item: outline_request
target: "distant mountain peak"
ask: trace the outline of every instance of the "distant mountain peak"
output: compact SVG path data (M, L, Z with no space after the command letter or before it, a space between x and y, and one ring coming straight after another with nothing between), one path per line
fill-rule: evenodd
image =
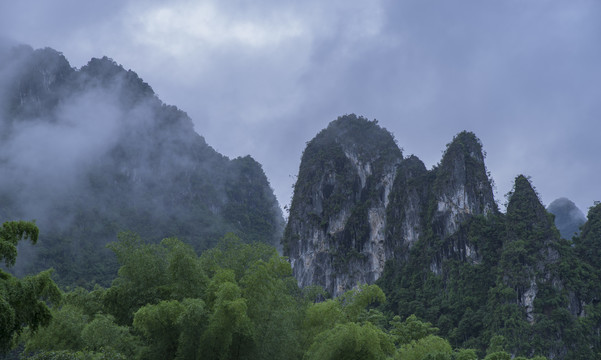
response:
M87 76L86 81L95 81L106 86L118 80L125 89L136 95L132 100L139 99L146 97L156 95L148 83L144 82L133 70L125 70L122 65L118 64L112 59L105 56L101 58L93 58L84 66L80 70L81 74Z
M509 201L507 207L507 215L510 221L517 223L529 224L528 226L550 227L550 221L546 210L542 204L538 195L528 178L523 175L518 175L515 179L513 189L509 197Z
M561 197L551 202L547 208L547 211L555 215L555 224L564 239L571 239L576 234L580 233L580 227L586 222L586 218L583 212L570 200L564 197Z
M326 129L323 130L313 139L317 142L325 140L329 141L333 141L341 145L346 151L359 154L363 157L377 158L391 156L398 157L402 157L401 151L396 144L393 135L379 125L377 120L368 120L367 118L353 114L348 114L339 117L335 120L329 123Z

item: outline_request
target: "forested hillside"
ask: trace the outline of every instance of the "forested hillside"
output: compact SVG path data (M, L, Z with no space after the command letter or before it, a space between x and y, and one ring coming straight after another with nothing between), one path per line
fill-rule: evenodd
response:
M274 248L263 243L244 244L233 234L226 235L217 246L197 256L191 247L174 238L165 239L159 244L148 244L135 234L123 233L117 242L110 245L120 264L119 274L109 288L97 287L90 291L80 287L65 293L54 293L51 311L42 304L46 318L31 323L32 327L0 333L1 352L13 339L27 358L40 360L123 359L305 359L325 360L404 359L477 360L476 350L453 349L447 340L438 336L439 329L411 315L404 319L382 310L387 298L377 285L362 285L334 299L325 299L323 289L312 286L299 289L287 260L278 255ZM510 354L504 351L502 342L494 338L486 350L486 360L510 360ZM33 309L19 307L9 295L4 303L4 291L1 304L21 317L33 316ZM1 272L0 290L23 288L17 280ZM24 296L31 302L46 295L41 292Z
M134 231L150 242L157 242L166 237L177 236L198 251L212 247L227 232L233 232L246 241L260 241L279 246L284 221L281 211L260 164L249 156L230 160L214 150L195 131L189 117L182 110L162 103L147 83L109 58L93 59L80 69L73 69L62 54L50 48L36 50L23 46L0 51L0 165L0 222L11 220L35 220L42 232L37 246L20 245L20 255L13 272L22 275L53 267L59 284L92 286L95 282L107 286L116 275L117 265L115 258L105 247L121 231Z
M600 290L599 280L601 264L596 245L601 236L592 229L598 220L599 205L592 208L579 236L570 237L575 233L572 218L560 215L559 222L569 235L563 239L554 224L554 216L546 211L529 179L522 175L517 176L504 213L499 211L492 192L492 182L486 169L483 145L473 133L460 132L447 146L440 163L429 171L416 156L403 157L392 136L376 122L352 115L340 116L308 143L302 159L284 239L285 254L290 256L293 271L302 286L320 285L333 295L339 295L361 283L377 283L388 297L383 309L404 319L412 315L432 323L454 347L473 348L482 356L493 341L513 355L533 356L538 355L561 359L591 359L599 357L601 349Z

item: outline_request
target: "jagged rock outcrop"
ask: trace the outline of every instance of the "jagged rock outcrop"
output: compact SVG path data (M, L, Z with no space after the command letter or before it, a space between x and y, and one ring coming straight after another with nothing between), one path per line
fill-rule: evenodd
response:
M291 261L294 273L301 286L316 284L323 286L335 296L360 283L371 283L379 278L387 261L393 259L406 259L412 246L426 233L431 233L442 239L454 234L462 223L472 216L496 211L491 185L486 172L481 144L473 134L465 132L458 134L449 145L440 166L429 172L415 155L404 159L392 136L375 123L354 115L348 115L339 118L308 143L302 159L284 239L284 251ZM476 250L468 248L468 242L463 242L459 253L472 255ZM441 256L433 260L433 268L437 268Z
M338 119L309 142L303 156L284 239L285 254L289 257L300 285L319 284L335 296L361 282L376 281L387 295L386 309L405 317L414 314L436 325L454 346L476 348L483 354L494 335L501 335L507 351L515 355L541 355L561 359L591 358L596 350L585 345L597 342L601 322L601 292L598 288L598 280L601 276L599 243L601 204L592 209L580 235L572 241L561 238L553 222L553 215L547 212L528 178L519 175L509 196L506 213L500 213L493 197L491 182L486 170L481 142L470 132L461 132L448 145L440 164L429 171L416 156L401 157L386 131L373 122L354 116L346 116ZM360 154L365 150L364 140L376 137L369 154L383 155L386 146L398 156L380 162L382 171L374 171L377 157ZM357 146L349 150L351 138Z
M560 232L561 236L566 239L571 239L580 232L580 227L586 222L586 218L580 209L570 200L566 198L558 198L549 204L547 211L555 215L555 225Z
M381 273L387 259L385 239L386 211L396 172L396 167L402 159L402 154L390 134L374 122L352 115L337 119L309 142L303 155L284 239L284 252L291 260L293 271L301 286L316 284L322 285L334 294L338 294L360 283L372 283Z
M553 224L552 215L547 212L529 181L525 176L519 175L516 179L507 207L507 235L500 261L500 269L503 274L503 283L515 290L518 300L518 304L525 309L527 320L531 323L535 322L534 313L534 303L540 287L555 287L557 291L563 286L556 272L551 269L559 260L559 254L557 246L559 238L557 231Z
M553 223L553 216L544 209L536 192L525 176L516 177L514 189L509 195L506 214L492 210L488 215L476 214L467 218L451 236L443 237L433 229L445 229L441 226L427 229L412 246L406 258L389 262L377 284L382 287L387 297L387 309L403 317L414 314L433 323L457 346L469 346L484 351L489 344L491 334L502 335L506 350L516 356L544 355L550 358L565 359L594 358L595 350L588 345L597 341L601 322L597 320L601 310L599 286L599 223L593 210L580 236L571 241L561 238ZM432 214L436 214L437 206L431 201Z
M227 232L234 232L247 241L261 241L277 245L283 232L284 222L280 208L260 164L248 156L231 160L215 151L194 130L193 123L186 113L159 100L150 86L133 71L125 69L107 57L91 60L79 70L72 68L62 54L50 48L35 50L24 46L10 50L0 51L3 67L0 71L0 178L0 222L18 219L36 219L41 232L40 240L35 248L22 248L14 271L22 274L54 267L61 283L71 285L84 285L93 280L107 285L116 272L116 263L105 246L107 242L116 240L116 233L125 230L134 231L151 242L175 235L200 251L213 245Z
M386 232L387 244L387 259L397 258L406 260L411 248L425 231L425 222L427 221L428 201L432 180L432 173L428 171L422 161L417 156L412 155L402 161L398 167L387 210L387 228Z
M436 177L434 181L433 192L435 207L432 217L432 223L434 227L434 232L443 239L456 232L461 224L471 217L478 214L487 214L497 210L493 195L492 188L485 166L482 145L473 133L461 132L448 145L440 164L435 170Z
M584 261L598 269L601 269L601 203L596 202L596 204L589 209L587 216L587 222L582 226L582 230L578 237L574 238L575 245L580 258Z
M444 262L449 259L457 259L477 263L482 260L477 246L466 238L465 234L457 234L461 226L476 215L483 215L496 214L498 209L493 196L491 181L485 166L482 145L477 137L472 133L464 131L455 136L452 141L447 147L440 164L432 170L432 184L429 196L428 223L431 235L422 239L432 244L440 242L440 246L430 247L434 250L430 263L430 270L437 275L442 275Z

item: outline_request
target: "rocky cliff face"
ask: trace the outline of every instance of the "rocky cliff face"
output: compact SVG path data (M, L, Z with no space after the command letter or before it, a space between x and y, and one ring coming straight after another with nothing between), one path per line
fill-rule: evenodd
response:
M546 211L528 178L522 175L516 177L514 187L509 196L506 214L498 211L485 165L481 142L472 133L461 132L448 144L440 164L429 171L416 156L403 157L389 134L375 123L355 116L344 116L335 121L308 143L302 160L284 240L285 249L301 286L315 284L323 286L335 296L361 282L377 282L387 296L386 309L403 318L413 314L436 325L454 346L478 349L483 355L494 335L501 335L506 350L514 355L544 355L549 358L568 359L594 358L601 327L600 254L601 204L592 208L580 234L571 241L560 237L551 214Z
M501 256L500 268L503 274L502 281L516 292L519 305L525 309L527 321L534 323L534 303L540 288L554 288L559 291L563 286L558 275L553 269L559 260L558 244L559 236L553 224L552 217L544 208L530 183L524 176L520 175L515 180L514 188L510 195L509 202L507 207L506 238ZM521 255L516 257L516 253Z
M426 228L429 197L433 175L428 171L422 161L412 155L402 161L398 167L387 210L387 228L386 232L387 244L386 259L400 258L406 260L410 250L423 234Z
M448 147L441 165L430 172L415 155L404 159L392 136L374 122L350 114L334 121L308 144L302 159L284 239L285 254L290 257L294 273L301 286L316 284L323 286L335 296L360 283L372 283L380 277L388 260L407 258L409 250L423 234L430 232L443 239L455 233L461 224L471 216L496 211L490 183L486 174L481 145L472 133L460 133ZM460 249L464 253L473 253L473 249Z
M490 213L497 210L493 195L492 188L485 167L482 145L473 133L463 132L455 137L447 147L440 165L434 170L436 175L433 187L433 193L435 208L432 217L432 223L434 227L434 232L441 238L445 238L455 233L461 224L474 215Z
M396 168L403 157L391 135L374 123L350 114L333 122L308 144L303 156L284 240L284 252L290 257L295 275L301 286L320 284L337 295L359 283L371 283L380 276L387 258L385 240L386 212L396 172Z

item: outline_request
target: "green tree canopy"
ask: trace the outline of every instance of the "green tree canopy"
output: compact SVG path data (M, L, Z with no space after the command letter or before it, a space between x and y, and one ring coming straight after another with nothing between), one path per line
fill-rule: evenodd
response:
M34 332L38 327L48 325L51 319L51 314L48 304L60 302L61 292L51 278L51 270L44 271L34 276L28 276L23 279L18 279L0 269L0 353L6 352L12 345L15 338L22 332L23 328L27 326ZM17 255L17 244L20 240L29 238L35 245L40 231L33 222L16 221L14 222L5 222L0 229L0 260L4 260L7 266L14 265Z

